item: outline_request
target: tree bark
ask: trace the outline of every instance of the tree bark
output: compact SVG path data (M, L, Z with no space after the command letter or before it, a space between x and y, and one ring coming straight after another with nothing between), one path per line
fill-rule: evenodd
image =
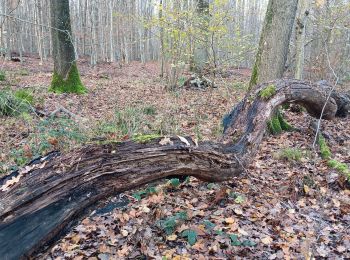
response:
M253 68L250 84L250 89L257 84L271 80L283 77L289 46L291 34L297 10L298 0L269 0L263 28L261 33L259 45L254 67Z
M208 52L209 32L209 21L210 17L209 12L209 0L197 0L197 4L198 26L198 32L197 39L195 43L194 54L194 68L195 72L201 74L205 66L208 62L209 58Z
M53 49L54 69L53 78L51 84L51 90L60 93L64 92L83 93L86 91L85 87L82 85L76 63L76 58L71 28L69 5L69 0L50 0L51 24L51 32Z
M328 94L318 85L296 80L277 80L260 85L246 96L227 117L222 142L217 144L208 142L196 144L188 137L186 142L178 137L174 137L167 141L160 138L144 143L126 142L101 145L89 145L65 155L57 155L53 154L35 161L23 169L0 179L0 255L5 259L15 259L29 257L50 247L66 231L98 201L114 194L122 192L168 176L179 175L190 175L206 181L216 182L228 180L240 174L253 158L266 131L266 123L279 105L292 102L303 105L312 116L319 117ZM337 103L332 97L327 103L324 112L324 119L332 119L337 111ZM260 92L270 85L275 85L276 93L267 99L260 98Z
M298 16L296 20L296 56L295 77L297 79L303 79L304 62L305 58L305 44L306 30L307 22L310 10L309 9L311 0L299 0L298 15Z

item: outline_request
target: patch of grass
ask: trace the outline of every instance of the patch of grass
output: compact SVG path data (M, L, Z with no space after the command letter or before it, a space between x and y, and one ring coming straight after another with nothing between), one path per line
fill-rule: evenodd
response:
M21 90L17 90L14 94L16 98L28 103L28 104L33 105L34 103L34 97L30 91L25 89L19 89Z
M278 152L277 157L280 159L290 161L300 161L303 157L303 153L300 149L296 148L284 148L286 149L282 149Z
M47 118L42 120L36 125L34 127L31 134L28 136L27 141L22 147L15 149L11 150L10 158L18 165L16 166L21 166L27 163L33 159L45 154L53 150L64 150L74 146L74 147L78 144L85 142L87 138L84 132L78 127L74 121L68 118Z
M15 93L9 89L2 89L4 90L0 90L0 115L5 116L16 116L21 114L25 112L29 112L30 110L30 103L24 98L23 94L19 94L19 95ZM26 98L30 99L29 97Z
M178 85L179 86L183 86L187 79L183 76L182 76L180 77L179 77L177 86Z
M272 96L276 94L276 87L274 85L270 85L266 87L259 92L259 96L264 100L269 100Z
M150 106L147 106L143 108L143 113L146 115L155 115L156 113L156 107L152 105L148 105Z
M248 86L245 82L235 82L234 84L233 82L232 88L238 90L247 90Z
M142 110L137 108L132 107L128 107L122 110L117 110L115 113L115 125L117 126L118 130L119 133L124 136L125 135L133 136L135 134L139 132L143 119L142 114Z
M136 134L132 136L132 140L138 143L145 143L149 142L153 140L162 137L158 134L152 134L144 135L140 134Z
M0 81L5 81L6 80L6 76L5 71L1 70L0 71Z
M18 72L19 75L22 76L28 76L29 74L28 70L24 69L20 69Z

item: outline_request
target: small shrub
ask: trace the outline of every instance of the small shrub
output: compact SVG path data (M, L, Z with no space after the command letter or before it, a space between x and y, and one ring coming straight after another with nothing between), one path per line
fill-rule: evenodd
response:
M303 156L303 154L301 150L296 148L287 148L280 150L278 154L278 158L289 161L300 161Z
M179 212L174 215L167 218L158 222L158 226L163 230L164 230L167 235L168 235L172 234L175 230L176 226L182 221L184 221L188 219L187 213L184 210L183 212Z
M168 183L170 185L175 188L179 187L180 185L180 180L177 178L173 178L169 180Z
M154 187L148 187L147 189L143 190L141 190L132 194L132 195L136 200L140 201L141 199L153 194L156 194L157 192L156 188Z
M139 131L142 121L142 111L137 108L129 107L123 110L117 110L115 114L115 122L120 134L125 135L133 136L135 134Z
M188 243L192 246L197 242L197 232L195 230L187 229L185 230L181 233L181 235L182 237L187 238Z

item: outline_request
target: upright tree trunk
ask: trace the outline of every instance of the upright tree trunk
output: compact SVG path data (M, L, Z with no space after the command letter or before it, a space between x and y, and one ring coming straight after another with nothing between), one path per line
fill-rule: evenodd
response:
M310 0L299 0L298 15L296 21L296 56L295 77L297 79L303 79L304 62L305 56L305 46L306 28L309 12Z
M261 33L258 51L256 57L255 65L254 65L250 82L250 89L255 85L259 83L275 79L282 78L288 53L291 34L297 10L298 0L269 0L263 28Z
M160 77L164 78L164 65L165 61L164 52L164 25L162 20L163 18L163 0L159 0L159 15L160 31L160 52L161 66Z
M114 34L113 17L113 2L114 1L110 0L109 4L110 14L109 12L110 18L110 37L110 62L114 63L115 61L115 56L114 39Z
M81 82L80 77L76 63L76 58L71 29L69 6L69 0L50 0L51 20L51 28L53 50L54 70L51 86L51 90L58 93L68 92L69 93L84 93L87 91Z
M208 52L209 34L208 36L209 29L208 31L209 23L209 0L197 0L198 27L199 31L199 35L196 36L197 40L195 44L194 53L194 68L197 73L201 74L203 69L208 62L209 57L208 56Z

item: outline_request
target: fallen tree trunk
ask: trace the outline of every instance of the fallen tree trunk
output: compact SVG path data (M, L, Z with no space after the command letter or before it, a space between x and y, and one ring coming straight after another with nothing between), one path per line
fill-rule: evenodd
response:
M216 144L208 142L196 144L189 138L185 140L179 137L155 139L145 143L126 142L101 145L90 145L74 151L68 154L57 156L49 161L44 158L36 164L30 165L9 177L3 177L0 182L0 255L5 259L15 259L29 257L48 248L83 215L87 213L88 208L98 201L111 195L135 188L147 183L169 176L178 175L190 175L202 180L214 182L224 181L240 174L253 157L266 131L266 123L279 105L290 102L303 105L311 115L319 117L328 95L315 84L294 80L277 80L259 86L256 90L245 97L225 119L225 128L222 143ZM332 119L338 110L336 102L332 97L327 103L324 112L324 118ZM270 97L261 97L261 92L272 85L274 90Z

